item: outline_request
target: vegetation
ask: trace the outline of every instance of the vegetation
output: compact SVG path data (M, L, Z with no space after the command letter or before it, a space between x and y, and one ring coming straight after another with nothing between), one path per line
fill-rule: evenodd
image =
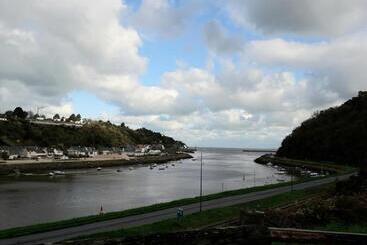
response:
M170 219L146 225L109 232L100 233L86 237L94 239L99 238L117 238L125 236L138 235L145 235L159 232L160 233L180 231L191 229L203 228L213 224L226 221L240 217L240 211L245 208L248 209L264 210L281 206L298 200L302 200L308 197L310 197L321 194L330 187L328 186L323 186L323 187L307 190L299 190L278 195L249 203L231 206L230 207L218 208L204 211L200 213L196 213L185 216L182 220L178 221L175 219Z
M351 99L340 106L331 108L314 114L313 117L305 121L288 136L284 140L281 146L277 152L277 156L295 159L333 162L360 166L364 164L367 159L367 92L360 92L358 96Z
M80 127L74 127L58 125L57 126L31 123L30 121L25 119L28 114L19 107L12 111L8 111L5 115L9 121L0 121L0 145L14 146L17 145L33 145L51 147L49 146L63 148L73 146L116 147L121 147L132 144L156 144L161 143L167 148L179 148L185 144L171 138L144 128L136 130L133 130L123 124L120 127L109 122L97 121L99 122L90 122ZM73 121L80 121L82 116L73 114L66 120ZM56 114L53 119L60 119L60 115Z
M335 186L326 192L319 196L291 206L281 209L270 210L265 214L266 220L265 222L267 226L315 229L354 232L367 232L367 182L364 175L353 176L348 180L337 182Z
M366 233L367 235L367 221L366 223L352 224L347 224L340 222L332 222L324 226L318 227L315 229L328 231L343 232L360 233Z

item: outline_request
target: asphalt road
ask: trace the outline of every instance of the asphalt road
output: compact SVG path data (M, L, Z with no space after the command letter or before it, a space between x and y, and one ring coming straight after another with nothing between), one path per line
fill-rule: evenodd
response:
M83 235L88 235L96 233L117 230L122 228L126 228L148 224L176 217L176 212L179 207L171 208L144 214L131 216L117 219L100 222L74 227L41 233L19 237L8 239L0 239L0 245L25 244L33 244L50 243L64 240ZM202 209L205 210L235 205L262 199L280 194L291 191L291 186L286 186L262 191L216 199L214 200L206 201L202 203ZM314 187L333 182L336 178L340 180L346 179L353 174L348 174L342 176L325 178L294 185L293 190L300 190ZM195 213L199 211L199 203L182 206L179 206L184 209L185 215Z

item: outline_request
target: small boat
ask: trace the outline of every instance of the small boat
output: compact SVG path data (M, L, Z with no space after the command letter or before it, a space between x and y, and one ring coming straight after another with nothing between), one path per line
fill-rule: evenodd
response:
M168 168L169 167L167 163L165 166L165 168Z
M65 172L61 171L54 171L53 173L56 175L65 175Z
M158 166L157 165L155 162L153 165L153 168Z
M174 162L173 164L172 162L171 166L175 166Z
M119 169L117 169L116 172L121 172L121 170Z
M55 175L54 172L49 172L48 176L49 175L50 176L54 176Z
M130 172L132 169L133 171L133 167L129 167Z
M320 174L313 172L309 174L311 175L309 176L314 177L316 177Z
M193 158L192 161L196 161L198 159Z
M154 169L153 165L150 165L150 169Z
M165 170L167 168L163 167L159 167L158 170Z
M103 169L100 167L97 168L98 172L99 171Z

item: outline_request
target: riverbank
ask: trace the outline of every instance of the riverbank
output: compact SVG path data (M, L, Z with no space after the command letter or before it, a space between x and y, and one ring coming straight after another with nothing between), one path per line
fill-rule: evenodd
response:
M24 163L19 163L13 164L10 162L0 163L0 175L6 175L17 172L39 172L53 170L80 169L86 168L109 167L133 165L138 164L151 164L155 163L159 164L166 163L172 161L177 161L183 159L188 159L193 157L189 154L183 153L178 153L176 154L172 154L161 156L147 156L139 157L128 159L124 158L118 159L98 159L98 161L91 159L83 159L43 162L38 162L36 161Z
M271 164L291 169L294 174L294 168L306 169L309 170L319 172L328 172L331 174L337 174L351 172L355 171L357 169L350 166L337 164L327 162L318 162L302 160L293 159L285 158L278 157L272 154L266 154L254 160L256 163L264 165Z

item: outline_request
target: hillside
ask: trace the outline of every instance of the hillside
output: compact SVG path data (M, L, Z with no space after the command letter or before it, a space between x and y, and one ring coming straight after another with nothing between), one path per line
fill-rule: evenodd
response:
M154 144L161 143L167 148L178 147L182 147L184 143L177 141L170 137L165 136L143 128L144 129L133 130L127 127L123 124L119 126L106 122L99 121L83 125L82 127L53 126L45 125L31 124L29 121L21 119L11 119L5 122L0 121L0 145L9 145L7 146L22 145L55 146L63 148L63 147L76 146L115 147L139 144Z
M281 147L277 150L277 156L304 160L327 161L346 164L357 165L364 164L367 159L367 92L359 92L359 95L349 100L340 106L328 109L314 114L313 117L305 121L283 140Z

